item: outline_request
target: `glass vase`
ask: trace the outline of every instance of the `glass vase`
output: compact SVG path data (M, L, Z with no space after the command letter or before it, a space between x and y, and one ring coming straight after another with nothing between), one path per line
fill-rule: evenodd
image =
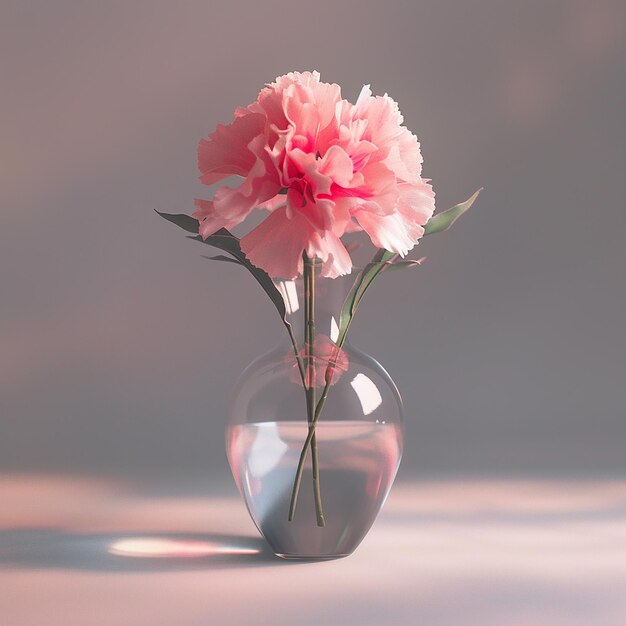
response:
M301 278L275 282L285 301L289 330L273 350L252 362L241 375L233 390L226 434L227 454L234 478L254 522L276 555L288 559L332 559L350 555L367 534L389 493L401 459L403 440L403 415L401 398L391 377L377 361L340 338L341 309L355 278L350 276L333 279L321 278L319 265L312 263Z

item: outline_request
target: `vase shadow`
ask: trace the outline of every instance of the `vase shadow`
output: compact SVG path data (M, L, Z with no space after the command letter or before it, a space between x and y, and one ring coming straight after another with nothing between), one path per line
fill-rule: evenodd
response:
M91 571L136 572L150 572L218 569L286 565L290 563L275 556L261 537L208 533L100 533L96 534L78 533L47 527L13 528L0 530L0 568L52 568Z

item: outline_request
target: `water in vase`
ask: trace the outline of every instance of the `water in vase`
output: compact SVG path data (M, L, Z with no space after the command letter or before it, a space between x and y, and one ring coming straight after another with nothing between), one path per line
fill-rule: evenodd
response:
M309 451L293 521L287 520L297 464L307 432L307 425L305 420L237 424L230 427L227 433L228 454L235 479L244 497L252 517L274 551L281 556L324 558L324 554L334 557L350 554L366 534L383 504L396 473L401 455L400 425L383 421L333 420L325 421L321 419L316 428L322 501L326 524L322 527L317 525L312 483L311 456Z

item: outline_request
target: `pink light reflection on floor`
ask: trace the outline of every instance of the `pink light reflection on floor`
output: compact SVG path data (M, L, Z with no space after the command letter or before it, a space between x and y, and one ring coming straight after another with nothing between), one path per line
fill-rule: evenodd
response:
M225 545L217 543L204 541L175 540L155 537L151 538L140 537L136 538L129 537L115 541L108 548L108 553L117 556L151 558L188 558L224 555L251 555L260 553L259 549L230 545Z
M153 626L268 623L285 624L411 624L549 626L624 626L626 622L626 476L609 479L475 479L399 481L369 536L351 557L337 561L291 566L269 555L240 501L236 496L159 492L121 483L62 477L0 476L0 621L4 624L44 624L48 626L81 626L94 623L93 615L102 616L102 625L149 623Z

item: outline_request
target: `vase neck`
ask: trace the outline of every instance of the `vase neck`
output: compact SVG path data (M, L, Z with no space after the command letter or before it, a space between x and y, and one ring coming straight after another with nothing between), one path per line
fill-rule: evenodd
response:
M349 275L333 279L320 277L317 271L314 278L315 283L313 303L314 309L314 327L316 336L325 336L335 341L339 332L340 314L347 295L353 283L354 277ZM297 279L276 281L276 285L284 300L287 312L287 320L291 325L295 336L299 344L305 343L305 289L303 277L298 277Z

